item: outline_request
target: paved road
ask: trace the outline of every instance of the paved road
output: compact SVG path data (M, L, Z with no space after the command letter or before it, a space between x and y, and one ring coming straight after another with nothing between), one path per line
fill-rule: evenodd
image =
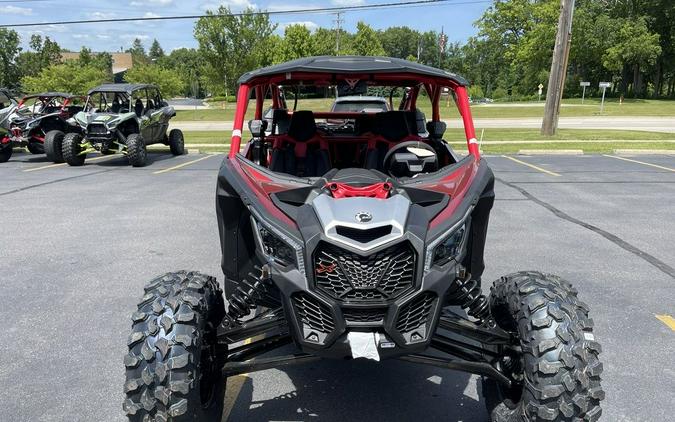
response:
M19 154L0 166L0 208L3 213L3 227L0 233L0 319L4 322L0 353L0 421L124 421L121 409L125 343L130 327L129 317L147 279L168 270L188 268L219 275L219 255L214 205L215 176L222 156L151 154L151 165L141 169L128 168L123 157L106 157L80 168L50 167L41 157ZM555 157L495 157L487 157L498 178L488 241L486 281L519 269L538 269L559 274L573 282L591 308L596 325L596 335L603 345L604 387L607 393L603 421L667 421L675 414L674 331L655 318L656 313L675 315L675 250L672 246L675 222L675 157L643 156L628 161L608 156ZM324 361L315 364L261 372L230 380L242 387L223 419L234 421L356 421L486 421L476 377L394 361L381 363Z
M675 133L675 117L647 117L643 116L633 117L562 117L559 122L559 129L599 129L632 130ZM504 128L541 128L542 118L499 118L497 119L474 119L475 129ZM232 122L205 121L201 122L189 121L172 121L171 126L187 131L205 131L232 130ZM446 121L449 128L464 128L460 119Z

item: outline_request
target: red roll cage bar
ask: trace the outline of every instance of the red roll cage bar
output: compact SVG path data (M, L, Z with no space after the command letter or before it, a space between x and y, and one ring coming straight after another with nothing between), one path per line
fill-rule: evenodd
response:
M410 73L381 73L359 74L342 74L319 72L314 73L304 72L290 72L256 78L241 84L238 91L229 157L233 157L240 152L244 121L251 92L255 93L256 102L255 119L262 119L264 98L268 92L272 93L273 108L280 108L283 103L279 87L311 82L312 86L325 86L334 85L339 81L349 79L365 80L369 83L383 85L407 87L413 86L405 104L405 108L410 110L414 109L420 88L424 87L431 101L432 107L432 121L440 121L440 99L444 87L452 89L455 94L457 104L463 123L469 153L478 161L480 154L473 124L467 90L465 86L459 85L455 80ZM343 117L344 113L332 114L335 117ZM327 117L332 113L319 113L323 117Z

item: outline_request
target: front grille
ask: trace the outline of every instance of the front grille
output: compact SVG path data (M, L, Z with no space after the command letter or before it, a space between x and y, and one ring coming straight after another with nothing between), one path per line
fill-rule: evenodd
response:
M400 308L396 324L396 329L404 335L420 328L428 323L436 296L432 293L427 292L419 296Z
M362 256L327 243L321 242L314 255L314 267L316 287L334 298L346 301L379 301L391 299L398 296L414 284L415 265L415 254L408 242L404 242L367 256Z
M312 330L325 334L331 333L335 327L334 319L330 310L327 306L317 301L305 293L298 293L293 296L293 302L299 321L304 325Z
M348 308L342 310L344 319L349 323L374 323L383 322L386 313L386 309L352 309Z
M106 135L107 133L107 129L105 125L97 124L92 124L90 125L89 125L87 130L89 135Z

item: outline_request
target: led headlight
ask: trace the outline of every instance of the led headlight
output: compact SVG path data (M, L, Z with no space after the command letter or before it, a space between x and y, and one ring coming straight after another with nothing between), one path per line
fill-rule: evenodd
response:
M288 237L279 232L275 231L252 216L251 220L254 231L256 235L258 246L264 255L278 263L286 266L294 264L299 268L303 267L302 258L302 249L298 244Z
M442 265L448 262L448 261L461 255L467 230L466 223L464 223L448 236L443 239L435 248L433 251L433 265Z

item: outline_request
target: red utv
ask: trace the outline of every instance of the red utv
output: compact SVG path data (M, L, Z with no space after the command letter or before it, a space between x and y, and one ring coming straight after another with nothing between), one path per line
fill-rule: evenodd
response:
M65 134L80 131L80 127L67 121L84 108L84 97L60 92L46 92L24 97L19 103L16 111L10 120L10 130L11 140L14 147L26 147L33 154L46 154L49 160L59 163L63 162L62 143Z
M398 59L378 57L309 57L250 72L241 77L230 151L219 170L216 197L225 297L216 278L191 271L168 273L149 282L136 312L128 342L124 408L130 420L211 421L221 419L227 376L321 359L394 359L479 374L490 417L495 421L586 421L599 419L602 399L600 351L586 307L568 281L533 270L507 275L494 282L487 297L482 292L481 279L488 218L494 199L494 176L477 147L465 80L449 72ZM328 112L313 110L303 91L310 87L335 88L344 95L362 95L370 88L393 90L398 110L382 112ZM447 145L439 101L444 88L450 88L463 122L468 154L459 156ZM354 125L334 130L323 119L354 120ZM264 354L291 343L298 351L289 355ZM253 97L256 104L245 135L248 102ZM263 118L263 108L272 103L271 129ZM293 108L286 109L284 98L293 98Z

